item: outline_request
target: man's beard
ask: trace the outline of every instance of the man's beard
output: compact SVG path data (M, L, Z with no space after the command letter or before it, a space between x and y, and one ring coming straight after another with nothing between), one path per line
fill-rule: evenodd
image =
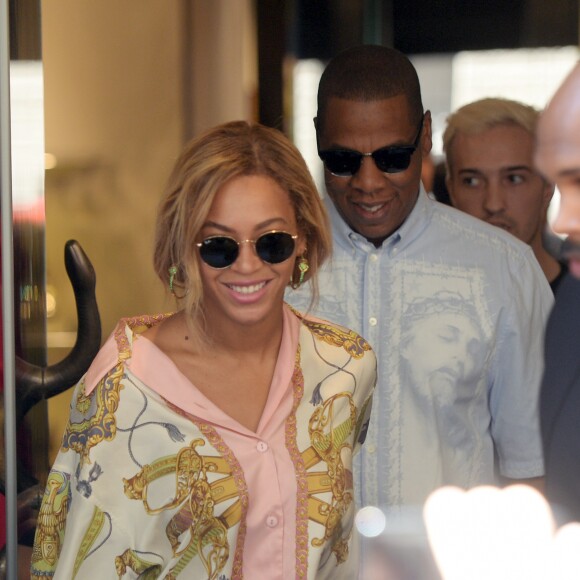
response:
M561 254L566 260L570 257L580 257L580 242L571 240L568 236L564 241L561 248Z

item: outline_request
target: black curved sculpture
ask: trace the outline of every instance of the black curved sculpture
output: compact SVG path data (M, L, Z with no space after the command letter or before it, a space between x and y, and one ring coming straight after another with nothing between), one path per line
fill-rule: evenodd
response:
M16 418L18 423L33 406L41 400L49 398L63 392L78 382L90 365L99 350L101 341L101 323L95 294L96 276L93 266L79 243L75 240L69 240L65 245L65 267L74 291L78 321L78 328L76 342L69 354L61 361L48 367L41 367L27 362L17 357L16 364L16 388L17 394L16 407Z
M63 392L76 384L87 370L99 350L101 341L101 322L95 295L96 277L94 269L87 255L76 240L69 240L65 245L65 267L74 291L78 321L77 339L71 351L62 361L47 367L39 367L16 357L16 420L18 424L35 404ZM43 492L43 486L27 473L18 473L18 529L19 543L32 546L37 516ZM0 551L0 578L5 568L5 549ZM0 480L0 492L4 493L4 481Z

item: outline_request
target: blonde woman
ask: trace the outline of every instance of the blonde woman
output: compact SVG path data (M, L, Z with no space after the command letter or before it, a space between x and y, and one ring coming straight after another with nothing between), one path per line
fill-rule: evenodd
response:
M159 209L154 263L158 275L178 300L176 313L122 320L75 391L62 447L50 474L40 514L32 566L32 578L162 578L225 579L355 578L357 564L351 554L353 503L352 456L364 438L377 365L368 343L354 332L291 310L283 301L287 285L316 284L315 274L331 251L327 217L306 166L296 148L278 131L237 121L216 128L188 144L175 167Z

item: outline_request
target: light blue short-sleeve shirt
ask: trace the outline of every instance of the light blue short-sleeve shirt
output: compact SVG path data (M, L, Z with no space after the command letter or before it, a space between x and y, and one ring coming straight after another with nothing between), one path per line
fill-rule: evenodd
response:
M356 330L372 344L378 359L378 381L367 439L356 465L358 505L374 505L387 508L422 504L430 492L443 485L472 486L497 482L497 472L514 479L537 477L544 474L538 416L538 395L543 366L543 338L545 322L553 303L552 292L530 248L508 233L431 199L421 190L416 205L404 224L378 248L348 227L329 199L325 199L333 227L334 254L319 274L320 298L312 313ZM298 291L288 291L287 300L301 310L307 308L311 297L308 284Z

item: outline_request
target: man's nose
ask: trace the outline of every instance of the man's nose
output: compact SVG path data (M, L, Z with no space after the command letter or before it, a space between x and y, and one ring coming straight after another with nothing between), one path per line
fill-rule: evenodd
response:
M484 208L488 213L493 214L499 213L505 209L506 202L505 193L500 183L494 182L488 182L486 186L483 202Z
M366 193L373 193L382 188L385 182L385 174L377 167L373 158L369 156L366 156L362 158L359 170L355 173L351 179L351 185L355 188Z

